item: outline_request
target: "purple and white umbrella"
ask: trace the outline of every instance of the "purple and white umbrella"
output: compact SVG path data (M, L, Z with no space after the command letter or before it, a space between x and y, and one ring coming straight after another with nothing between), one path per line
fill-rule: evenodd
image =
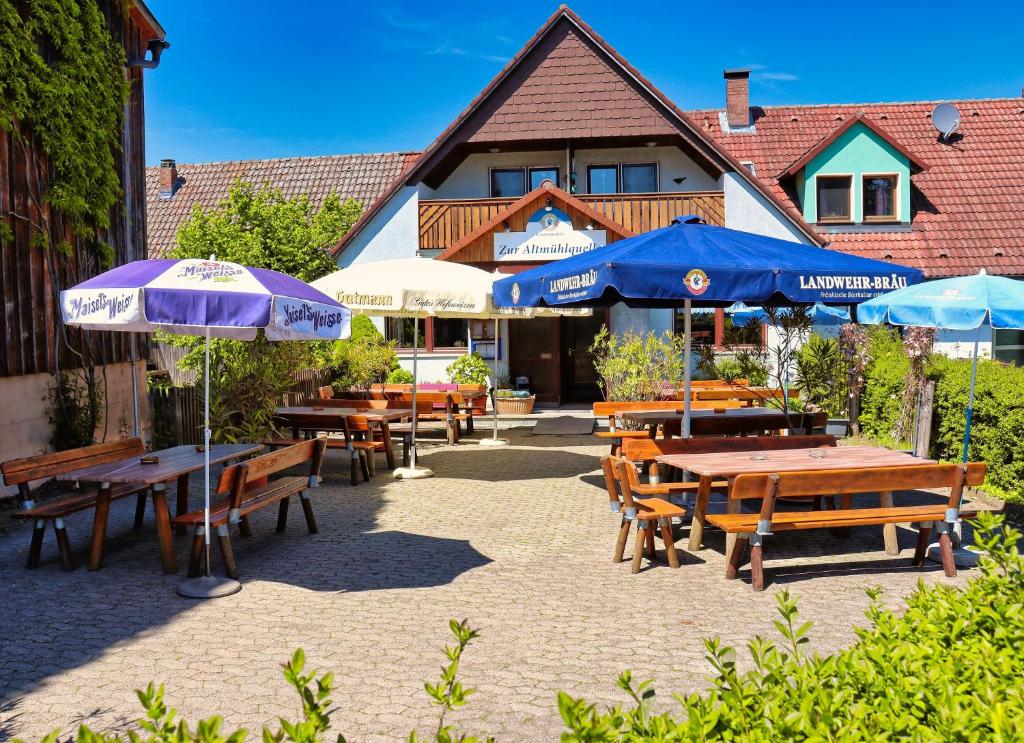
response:
M209 474L209 342L211 337L253 341L261 328L269 340L338 340L350 336L351 313L347 308L302 281L272 270L246 267L213 259L151 259L120 266L60 293L63 322L86 329L128 332L151 332L155 330L206 337L204 410L205 474L206 481L204 531L206 551L206 576L181 585L178 592L191 597L211 597L236 592L240 587L237 582L216 580L210 577Z

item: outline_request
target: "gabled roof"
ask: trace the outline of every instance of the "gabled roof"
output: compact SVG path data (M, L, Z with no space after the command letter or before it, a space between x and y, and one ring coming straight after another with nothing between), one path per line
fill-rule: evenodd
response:
M159 198L159 167L146 168L147 228L148 254L150 258L163 257L174 247L178 229L189 217L195 204L206 210L213 208L226 198L233 183L239 179L261 186L265 183L281 191L285 199L305 194L317 208L332 191L343 200L352 198L364 205L372 203L402 171L414 153L393 152L389 153L363 154L184 164L177 164L178 185L172 198Z
M487 237L516 215L527 212L531 215L541 205L541 201L550 198L552 206L557 206L568 212L570 217L583 218L598 228L602 228L617 238L631 237L633 233L618 223L593 209L573 195L546 181L538 187L511 204L505 209L450 246L437 257L438 260L457 260L457 256L482 239Z
M566 137L565 122L572 120L572 135L597 138L611 136L677 136L696 154L695 161L718 172L734 172L775 205L811 242L821 245L821 238L805 223L800 212L768 190L728 153L703 132L689 117L568 7L563 4L467 107L365 213L333 250L336 256L404 185L414 184L453 149L458 135L460 142L510 140L539 143L537 137L542 133L548 144ZM560 78L574 78L567 83L582 95L568 96L569 102L554 103L555 96L543 96L544 80L550 85ZM543 64L547 53L562 61L549 65ZM585 128L596 116L601 120L596 127ZM598 91L586 89L596 82L601 86ZM548 126L544 132L536 129L537 123ZM573 59L573 49L582 55Z
M1024 275L1024 221L1019 217L1024 200L1024 101L1020 98L952 101L962 113L959 132L943 142L931 122L930 113L938 101L924 102L808 105L754 108L754 133L731 133L720 128L720 110L690 111L690 115L709 135L741 161L749 161L766 189L796 209L795 195L778 176L841 123L860 114L891 134L930 165L927 171L913 175L911 186L911 226L880 227L859 231L827 230L828 247L923 269L930 278L975 273L981 268L1005 275Z
M927 170L928 166L924 161L905 147L877 123L868 118L862 110L853 116L848 118L831 132L827 134L777 177L782 178L794 176L829 146L854 126L861 125L872 131L880 138L906 157L910 164L911 169L917 172Z

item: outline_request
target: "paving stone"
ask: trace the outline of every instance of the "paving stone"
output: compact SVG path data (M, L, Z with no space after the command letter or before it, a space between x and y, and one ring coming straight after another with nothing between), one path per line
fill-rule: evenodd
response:
M466 439L459 447L423 446L420 455L438 476L420 481L393 481L382 467L373 482L352 488L339 452L329 454L323 486L314 493L320 534L306 534L299 509L293 507L287 532L275 534L276 512L255 513L251 539L233 539L244 589L234 596L202 604L177 597L173 590L183 576L164 576L161 569L150 511L144 531L132 530L133 502L114 504L104 569L90 573L83 566L91 515L78 513L67 521L81 567L64 574L49 534L40 569L29 571L22 566L31 533L18 523L0 537L0 735L37 739L57 727L69 731L80 722L123 730L141 713L132 690L165 681L167 702L188 718L218 714L253 733L299 711L298 698L281 677L280 666L299 645L306 649L309 667L335 672L336 729L355 741L402 741L413 728L428 735L437 725L437 714L422 684L439 676L450 618L467 619L482 635L463 656L462 682L479 690L449 721L468 731L492 734L505 741L557 740L561 727L555 700L559 689L604 705L624 700L614 680L627 667L639 678L655 677L659 703L673 709L671 691L686 693L705 687L711 671L704 658L703 638L714 635L739 648L755 635L774 636L775 592L786 587L799 597L802 615L816 623L811 646L822 653L839 649L854 640L853 626L865 624L866 588L880 585L894 607L922 576L926 582L946 581L938 567L908 568L914 535L902 530L899 559L883 554L880 528L864 528L841 540L826 532L777 535L766 550L770 590L752 593L748 580L725 581L722 535L709 531L707 548L691 556L678 541L684 566L675 571L658 562L636 575L610 560L617 526L603 489L599 460L606 448L591 437L535 437L512 429L510 448L485 449ZM185 560L188 538L177 538L178 562Z

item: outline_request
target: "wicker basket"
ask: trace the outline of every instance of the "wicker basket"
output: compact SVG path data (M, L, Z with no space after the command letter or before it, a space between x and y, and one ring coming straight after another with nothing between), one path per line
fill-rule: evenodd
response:
M496 410L499 415L520 415L529 414L533 412L536 396L532 395L528 397L512 398L506 398L500 397L495 399Z

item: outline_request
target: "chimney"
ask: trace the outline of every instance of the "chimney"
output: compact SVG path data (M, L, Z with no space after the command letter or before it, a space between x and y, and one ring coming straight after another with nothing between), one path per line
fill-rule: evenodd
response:
M729 128L745 128L750 126L749 95L749 81L750 69L728 69L724 71L724 77L726 81L726 111Z
M159 197L162 199L168 199L172 198L177 186L178 176L175 159L162 159L160 164L159 179Z

